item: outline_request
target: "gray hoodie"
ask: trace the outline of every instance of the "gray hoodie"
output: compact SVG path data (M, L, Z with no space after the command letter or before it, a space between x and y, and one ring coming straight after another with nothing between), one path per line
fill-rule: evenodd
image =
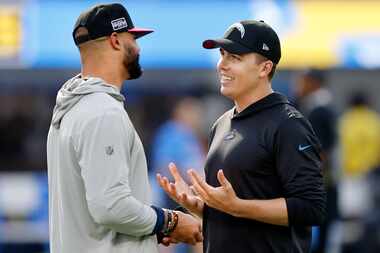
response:
M75 252L86 253L103 253L136 252L157 253L157 242L155 236L148 235L153 231L157 218L155 212L150 206L151 201L146 160L142 144L123 106L124 98L116 87L106 84L101 78L93 78L83 79L78 75L65 83L58 93L52 121L48 136L47 151L49 183L49 220L51 253L71 253Z

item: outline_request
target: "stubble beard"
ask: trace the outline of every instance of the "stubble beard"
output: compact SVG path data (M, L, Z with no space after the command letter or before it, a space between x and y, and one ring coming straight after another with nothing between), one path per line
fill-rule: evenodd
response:
M125 47L126 54L123 61L124 68L127 70L129 76L128 80L138 79L142 74L142 69L139 63L139 54L137 54L135 55L130 47Z

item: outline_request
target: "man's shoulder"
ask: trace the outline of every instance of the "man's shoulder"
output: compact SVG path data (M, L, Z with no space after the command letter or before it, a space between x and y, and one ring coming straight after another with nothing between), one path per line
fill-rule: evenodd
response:
M78 123L83 123L94 120L99 119L99 120L103 119L105 115L111 116L116 115L123 117L123 115L127 115L126 111L125 111L122 103L116 100L109 95L105 93L93 93L83 97L73 109L71 115L75 118Z
M283 104L282 109L281 107L281 112L283 119L283 120L287 120L293 118L297 119L298 118L304 118L303 114L293 105L291 104Z
M283 103L272 107L264 111L260 114L259 120L264 124L266 129L269 129L276 130L280 127L285 123L289 121L294 121L292 120L299 119L303 120L305 119L303 115L295 106L290 103Z
M87 111L95 113L101 113L105 111L111 110L115 110L124 111L123 105L124 104L119 101L115 100L113 97L106 93L98 92L100 93L94 93L84 96L78 104L78 107L84 108Z
M231 109L227 111L223 114L216 120L215 121L213 124L212 128L214 128L218 125L225 123L227 121L231 121L232 115L233 117L234 109L233 107L232 109Z

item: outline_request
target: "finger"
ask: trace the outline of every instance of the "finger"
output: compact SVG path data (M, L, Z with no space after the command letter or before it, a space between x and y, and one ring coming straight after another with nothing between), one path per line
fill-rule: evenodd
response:
M203 189L197 182L193 177L194 176L190 176L193 184L191 187L191 188L196 194L198 196L204 201L207 202L209 198L208 195L209 195L208 192Z
M184 193L179 196L179 201L181 205L186 206L192 208L197 207L197 201L196 197L189 198L187 194L185 193Z
M185 203L189 201L188 197L186 193L182 193L179 197L179 200L180 198L181 202L185 202Z
M168 187L166 183L166 181L164 181L163 177L159 174L156 175L156 176L158 183L162 189L166 192L168 192Z
M156 175L156 179L157 181L160 185L161 186L162 177L161 176L158 172Z
M179 193L178 195L177 189L175 185L176 184L170 183L169 186L169 190L170 194L176 198L177 200L179 197Z
M170 245L170 238L168 237L166 237L162 239L161 244L162 244L167 247Z
M171 182L170 184L166 177L163 177L159 174L157 174L157 178L161 187L171 198L178 198L178 194L174 185L174 189L171 185L173 184Z
M188 172L191 178L195 180L192 181L194 181L202 188L207 192L211 191L213 188L213 187L207 184L199 175L195 170L191 169Z
M193 184L191 187L190 185L190 188L192 192L195 196L199 196L199 194Z
M203 238L202 233L196 233L195 237L197 242L202 242L203 240Z
M169 182L167 178L166 177L162 177L160 174L157 174L157 178L158 182L162 189L163 188L167 193L169 189Z
M178 170L176 166L172 161L169 165L169 170L171 174L176 182L183 181L183 179Z
M179 201L181 205L186 206L193 206L193 202L189 199L186 193L182 193L179 197Z
M217 178L222 187L227 188L230 186L230 183L225 176L222 170L219 170L217 174Z
M163 189L164 187L164 183L163 176L160 176L162 175L158 173L157 175L156 173L156 178L159 184Z

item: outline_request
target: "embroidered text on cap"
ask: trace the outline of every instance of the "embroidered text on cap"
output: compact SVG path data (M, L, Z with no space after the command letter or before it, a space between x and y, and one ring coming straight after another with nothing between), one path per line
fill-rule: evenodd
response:
M121 30L119 29L127 28L128 26L126 19L124 17L122 18L121 18L114 20L111 21L112 26L114 31Z

